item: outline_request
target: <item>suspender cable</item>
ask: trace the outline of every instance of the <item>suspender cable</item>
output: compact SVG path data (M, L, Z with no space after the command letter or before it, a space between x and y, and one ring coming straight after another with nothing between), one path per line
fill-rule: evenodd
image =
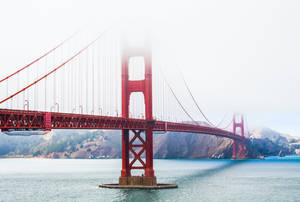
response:
M6 96L8 96L8 80L6 80ZM6 106L7 106L8 109L8 102Z
M87 67L89 67L88 58L88 49L86 52L86 66L85 70L86 68L85 74L86 72L86 114L89 114L88 109L88 82L89 84L88 80L89 82L88 76L88 72L89 68Z
M71 112L72 112L74 108L76 112L76 106L78 106L79 100L79 84L80 86L79 81L79 73L78 73L80 65L78 61L79 61L77 57L76 62L74 62L75 70L75 95L74 106L71 107Z
M45 96L44 100L45 98L44 108L45 112L47 108L47 78L45 78L45 81L44 86L45 84L44 91L44 98ZM47 69L47 58L45 58L45 73Z
M59 86L60 86L60 98L58 103L60 104L60 108L62 112L65 112L65 99L63 99L63 98L65 94L65 88L66 90L65 81L65 77L66 79L65 75L66 69L65 67L62 71L62 75L60 75L61 77L60 82L61 82Z
M38 110L37 107L38 109L37 104L37 85L35 85L34 88L34 110ZM38 75L39 63L37 63L36 75L35 79L39 78L38 77Z
M82 97L83 89L82 91L83 85L82 76L79 76L79 84L80 82L79 91L79 99L78 108L83 104L82 101L83 103ZM79 62L78 61L79 65L79 69L80 67L79 71L80 73L80 69L82 68L80 68L83 64L83 63L80 57L78 58Z
M94 80L95 76L95 72L94 61L94 48L95 48L93 45L92 50L92 113L94 116L95 110L95 87L94 83L95 79Z
M97 102L98 100L97 105L98 109L97 110L99 115L101 115L101 100L100 100L102 96L101 95L102 92L101 87L102 89L101 80L102 80L100 72L101 72L100 69L101 67L99 59L101 56L101 52L99 46L99 42L96 43L96 44L98 56L96 57L97 59L97 72L98 70L97 75L98 75L97 78L97 93L98 97Z
M20 83L20 74L18 74L17 79L17 89L19 89ZM19 98L17 98L17 109L19 109Z
M118 72L118 50L117 52L118 48L118 44L116 41L115 46L115 56L114 61L116 61L115 64L115 75L119 75ZM119 115L118 99L118 78L116 78L115 81L115 90L116 102L117 118Z
M53 81L53 106L56 102L56 71L54 72ZM55 52L53 52L53 65L55 66L56 65L55 60Z

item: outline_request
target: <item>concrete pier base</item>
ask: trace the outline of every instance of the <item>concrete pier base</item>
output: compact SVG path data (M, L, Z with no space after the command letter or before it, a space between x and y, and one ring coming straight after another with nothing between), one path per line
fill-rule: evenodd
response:
M119 185L128 185L128 186L132 185L145 186L157 186L156 177L137 176L131 176L129 177L119 177Z
M156 179L156 177L135 176L134 176L130 176L132 177L120 177L119 180L119 184L102 184L98 186L100 187L105 188L109 188L128 189L162 189L177 188L179 187L175 184L157 184Z
M103 188L120 189L165 189L178 188L178 185L176 184L158 184L154 186L135 185L127 185L111 184L100 184L99 187Z

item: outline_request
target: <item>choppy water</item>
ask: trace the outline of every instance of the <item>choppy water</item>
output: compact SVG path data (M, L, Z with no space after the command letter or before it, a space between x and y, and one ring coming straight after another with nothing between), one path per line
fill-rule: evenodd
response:
M240 201L300 201L300 158L283 158L279 159L257 160L238 161L228 160L155 160L155 169L158 182L171 183L178 183L179 189L161 190L119 190L98 188L98 184L103 183L117 183L120 172L121 164L121 160L64 160L42 159L0 159L0 201Z

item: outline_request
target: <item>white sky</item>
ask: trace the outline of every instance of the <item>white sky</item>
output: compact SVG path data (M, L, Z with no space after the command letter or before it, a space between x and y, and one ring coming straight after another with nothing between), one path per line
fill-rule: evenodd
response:
M109 1L89 0L74 1L50 0L19 1L12 0L8 1L0 1L0 17L1 21L0 44L0 78L11 73L49 49L79 28L87 28L97 30L102 30L109 26L148 27L153 31L153 45L158 50L161 63L164 67L168 67L170 80L177 81L178 75L172 73L171 68L180 68L189 84L199 103L210 119L217 123L226 113L240 112L246 114L249 128L264 126L269 127L277 131L300 136L300 93L299 88L300 76L300 1L279 1L271 0L245 1L241 0L231 1L215 1L211 0L203 1L176 1L172 0L160 1L145 1L141 0L131 1L113 0ZM188 99L186 94L181 99Z

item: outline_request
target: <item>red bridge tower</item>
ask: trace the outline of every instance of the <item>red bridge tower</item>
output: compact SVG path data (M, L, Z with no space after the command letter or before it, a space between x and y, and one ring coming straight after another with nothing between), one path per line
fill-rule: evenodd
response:
M233 153L232 158L235 159L244 159L245 157L245 142L244 138L242 141L236 141L234 138L233 141ZM234 135L238 135L237 132L238 127L240 130L241 136L244 137L244 119L242 115L240 115L240 122L237 122L237 117L235 114L233 117L233 131Z
M122 63L122 118L129 118L129 113L130 95L134 92L142 92L144 96L145 110L145 114L147 122L147 130L138 130L122 129L122 166L121 175L119 179L119 185L141 185L152 186L157 184L153 168L153 128L154 122L152 114L152 56L149 47L147 47L140 49L129 47L125 45L123 48ZM143 80L129 80L129 66L130 58L139 56L144 58L145 70L145 76ZM144 169L144 176L131 176L131 169ZM146 157L145 161L141 158L144 152ZM134 156L133 160L130 160L130 152ZM145 132L145 139L140 135ZM133 134L133 137L130 136L130 130ZM138 163L141 164L137 166L133 165ZM137 140L139 144L134 143Z

